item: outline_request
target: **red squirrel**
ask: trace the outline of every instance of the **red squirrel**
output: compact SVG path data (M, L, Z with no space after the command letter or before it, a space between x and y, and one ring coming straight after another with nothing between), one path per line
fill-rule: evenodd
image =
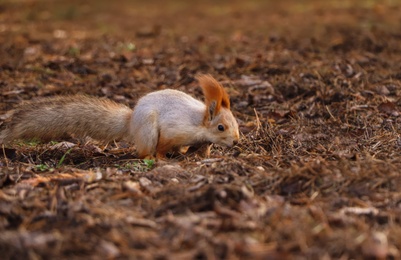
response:
M168 89L152 92L140 98L133 110L126 106L110 100L80 95L76 96L63 96L48 98L44 98L34 102L27 102L11 112L11 118L6 121L0 134L0 143L7 144L16 139L28 139L37 138L43 140L52 140L62 138L69 134L73 134L77 137L83 137L87 136L102 141L124 140L135 144L139 158L164 158L168 152L175 151L183 147L198 147L213 143L230 147L236 144L239 139L238 123L230 110L230 102L229 97L222 85L209 75L202 75L197 77L205 97L205 103L200 101L181 91ZM206 149L207 157L210 149Z

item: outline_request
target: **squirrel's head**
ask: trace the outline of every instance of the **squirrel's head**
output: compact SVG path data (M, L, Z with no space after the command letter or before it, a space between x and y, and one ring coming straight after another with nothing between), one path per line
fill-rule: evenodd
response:
M206 109L204 117L204 124L207 128L207 137L210 142L231 147L239 142L239 133L238 124L230 109L230 102L229 97L223 86L219 83L210 75L199 75L197 78L202 89L205 97Z

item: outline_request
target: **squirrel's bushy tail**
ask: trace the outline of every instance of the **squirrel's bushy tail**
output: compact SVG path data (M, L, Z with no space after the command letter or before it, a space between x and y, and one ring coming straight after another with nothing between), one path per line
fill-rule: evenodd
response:
M132 111L129 107L106 99L78 95L74 96L46 98L33 102L28 102L23 104L13 111L10 120L7 120L0 133L0 143L8 143L16 139L31 139L35 138L47 141L63 138L67 135L72 134L77 137L84 137L88 136L95 139L105 141L111 141L117 139L129 138L129 134L127 131Z

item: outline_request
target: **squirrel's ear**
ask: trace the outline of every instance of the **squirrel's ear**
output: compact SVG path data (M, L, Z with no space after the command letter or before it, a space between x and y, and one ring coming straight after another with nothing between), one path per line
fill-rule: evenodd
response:
M210 122L214 117L216 114L216 109L217 103L214 101L212 101L207 108L207 117Z
M202 89L205 97L205 102L207 107L207 111L209 120L218 114L221 108L222 107L230 109L230 104L229 97L227 93L221 84L216 81L211 75L201 75L196 77Z

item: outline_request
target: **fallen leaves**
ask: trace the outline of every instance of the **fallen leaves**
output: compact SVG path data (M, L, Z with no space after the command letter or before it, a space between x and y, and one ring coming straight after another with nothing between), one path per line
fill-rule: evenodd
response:
M153 90L169 88L179 89L202 99L194 77L198 73L211 73L222 81L230 95L232 106L241 128L241 142L228 150L214 144L211 158L199 158L196 154L175 157L161 163L135 159L135 145L128 143L99 144L89 139L82 140L70 139L55 143L20 142L0 149L0 249L3 258L116 258L227 259L250 258L261 259L400 258L400 251L400 155L400 39L397 35L400 9L391 4L370 5L356 0L350 8L327 2L235 2L210 5L202 3L133 3L122 0L118 5L102 3L70 3L66 1L2 4L0 31L0 121L7 121L7 112L24 100L54 95L84 94L107 97L133 107L140 96Z
M400 114L395 103L393 102L388 101L381 103L378 107L379 112L386 113L384 114L390 115L396 117L398 117Z

